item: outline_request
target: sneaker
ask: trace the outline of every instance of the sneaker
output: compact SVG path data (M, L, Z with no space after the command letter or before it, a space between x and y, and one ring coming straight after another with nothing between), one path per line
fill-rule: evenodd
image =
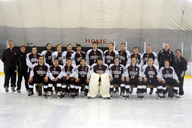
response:
M8 93L9 91L8 86L5 87L5 92Z

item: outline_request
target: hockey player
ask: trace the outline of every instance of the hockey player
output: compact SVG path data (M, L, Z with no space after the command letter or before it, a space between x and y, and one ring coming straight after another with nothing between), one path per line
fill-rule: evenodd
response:
M67 44L67 51L64 51L62 55L63 63L63 65L65 65L68 58L71 58L72 54L76 52L72 50L72 45L71 44Z
M117 57L115 57L114 62L114 64L111 64L109 68L110 76L109 74L110 78L110 94L112 98L113 94L113 86L114 84L118 84L121 88L121 95L122 97L125 91L125 84L124 73L124 69L125 67L121 64L119 64L119 58Z
M161 79L159 75L159 71L158 66L154 65L153 62L153 58L149 58L148 60L148 64L147 64L142 67L144 80L144 86L145 84L143 92L144 91L145 91L147 85L151 84L157 87L157 94L159 98L164 98L162 91L163 87L161 81Z
M38 61L40 62L34 64L32 68L30 73L29 84L29 88L30 94L29 92L28 96L32 96L34 94L33 91L33 87L34 83L42 83L44 84L43 88L44 87L45 98L47 95L48 81L49 65L45 63L44 62L44 58L41 56L40 56Z
M89 69L90 71L90 66L86 64L86 61L83 57L81 60L81 64L76 67L75 82L75 96L78 96L79 88L81 84L85 84L85 93L84 91L85 96L87 96L89 87L90 72Z
M138 92L137 94L139 99L142 99L143 97L142 88L143 90L142 74L141 68L138 64L137 66L137 58L133 57L131 61L131 64L128 64L125 68L125 78L126 76L125 88L126 92L125 99L129 98L129 93L130 85L137 85L137 92Z
M169 60L165 60L164 63L165 66L160 69L160 73L159 71L162 80L163 86L163 95L165 96L167 92L166 84L167 86L167 84L170 85L174 86L174 96L175 98L179 98L178 92L180 83L180 81L179 81L177 76L173 67L169 66L170 63Z
M109 80L110 82L109 78L109 74L108 67L105 63L104 65L101 57L98 57L97 60L97 64L93 64L91 68L91 77L89 87L89 91L87 97L87 98L91 99L89 98L95 98L95 97L98 93L99 91L102 96L102 98L107 99L111 99L109 92L110 85ZM100 85L99 83L100 81Z
M38 47L34 46L32 48L32 53L28 53L27 56L26 60L28 68L28 72L29 74L32 68L33 68L33 64L38 63L38 62L40 55L41 54L37 53L37 48Z
M157 59L157 56L155 52L152 52L152 47L153 46L149 45L147 47L147 52L143 53L141 57L141 64L139 65L144 66L146 63L147 65L148 59L149 58L153 58L154 62L155 65L158 66L159 66ZM149 94L151 95L153 92L153 88L151 88ZM147 89L146 88L145 93L147 93Z
M46 49L48 49L41 52L41 56L45 57L44 58L45 63L49 64L49 66L53 65L52 60L52 55L53 51L51 49L52 45L51 47L51 44L47 43L49 44L46 44Z
M137 58L137 64L141 66L140 63L141 65L141 54L139 52L139 47L135 46L134 48L134 52L132 53L131 54L131 58L133 58L133 57Z
M68 91L67 83L68 84L70 84L70 92L72 97L75 98L75 84L74 86L75 82L76 67L76 66L72 64L72 61L70 57L69 59L68 57L67 62L63 67L63 72L64 72L63 76L62 91L64 92Z
M141 66L145 65L146 63L147 65L148 59L149 58L153 58L154 62L155 65L159 66L157 58L157 54L154 52L152 52L152 47L153 46L149 45L147 47L147 52L143 53L141 57Z
M97 63L97 59L98 57L102 57L103 59L103 54L102 50L101 50L97 48L98 46L98 42L94 42L92 43L93 49L88 50L86 56L86 60L87 64L91 66L95 63Z
M126 66L126 65L131 63L131 59L130 52L126 50L126 46L125 43L121 43L121 47L120 45L121 48L122 49L118 51L119 55L120 63L121 64L124 66Z
M28 67L28 79L30 77L30 73L32 69L34 64L37 63L38 63L38 62L40 55L41 54L37 53L37 47L35 46L32 47L32 52L27 54L26 58L26 62ZM37 92L38 88L36 84L35 86L37 93L38 91Z
M141 66L142 66L141 63L141 54L139 52L139 47L135 46L134 48L134 52L132 53L131 54L131 60L133 57L137 58L137 64ZM129 90L130 92L131 95L133 91L133 88L132 88Z
M114 50L114 43L112 42L111 41L108 45L109 50L104 51L104 63L108 65L109 67L111 63L112 65L114 62L114 58L118 56L118 52Z
M54 63L54 60L57 59L59 60L59 65L63 65L62 56L63 52L62 51L62 46L59 44L57 44L55 49L57 50L54 52L53 51L52 58L52 63Z
M71 57L72 61L73 64L78 65L80 64L82 58L84 58L85 60L86 56L85 52L81 51L81 47L82 48L80 44L77 44L76 48L77 50L77 52L74 52Z
M59 62L58 59L55 59L54 61L54 65L53 65L50 67L50 71L48 76L49 76L48 84L48 88L47 97L48 98L50 97L53 91L53 84L57 84L55 86L55 88L58 98L62 98L61 97L65 95L63 94L62 93L62 88L61 84L62 86L62 80L63 74L62 70L63 72L63 68L60 64L59 66Z

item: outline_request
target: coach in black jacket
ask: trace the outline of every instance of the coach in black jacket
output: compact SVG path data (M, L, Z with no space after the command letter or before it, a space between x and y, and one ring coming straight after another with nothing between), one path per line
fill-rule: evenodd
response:
M15 72L18 72L18 76L17 87L17 92L20 93L21 87L22 78L24 75L25 83L25 87L28 92L29 87L28 86L28 77L27 70L26 59L25 46L23 45L21 45L20 52L15 58L14 61L14 68Z
M172 63L173 58L174 60L174 55L172 51L169 50L169 46L170 45L166 44L164 45L164 49L160 51L158 55L159 69L162 67L164 67L164 60L167 60L168 59L170 63L170 66L174 65Z
M173 60L173 66L176 73L178 77L180 82L179 93L179 94L181 98L184 94L183 88L183 84L184 80L185 72L187 69L187 63L188 63L186 59L182 57L182 54L180 49L177 49L176 52L177 58L176 56Z
M3 53L2 52L2 57L1 59L4 64L5 81L4 85L6 93L7 91L8 93L9 81L11 77L11 83L12 91L15 92L15 88L16 74L14 70L14 69L13 65L14 66L13 62L14 64L14 59L18 52L19 51L15 48L14 47L13 41L11 39L8 43L9 48L5 49Z

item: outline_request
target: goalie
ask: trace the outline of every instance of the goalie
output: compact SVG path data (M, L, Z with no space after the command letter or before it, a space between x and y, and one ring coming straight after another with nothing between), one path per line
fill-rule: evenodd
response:
M100 93L102 97L102 98L107 99L111 99L109 92L110 84L109 75L108 66L105 64L103 64L103 61L101 57L98 57L97 60L97 64L93 64L91 67L91 77L89 87L89 91L87 97L88 98L95 98L98 93Z

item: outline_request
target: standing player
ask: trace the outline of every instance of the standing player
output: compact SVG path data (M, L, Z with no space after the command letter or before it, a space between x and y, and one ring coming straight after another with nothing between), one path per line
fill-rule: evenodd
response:
M49 65L45 63L44 64L44 59L41 55L38 60L39 62L34 64L31 70L30 75L29 82L29 86L30 94L29 92L28 96L32 96L34 94L33 91L33 87L34 83L42 83L45 85L43 86L44 88L45 97L47 97L48 80L49 69Z
M76 70L75 65L72 65L72 61L70 57L69 59L68 57L67 62L63 67L63 73L64 71L63 77L64 75L63 79L62 88L63 94L66 90L68 91L67 83L68 84L70 84L70 92L72 97L75 98L75 84L74 86L75 82L75 78Z
M86 56L85 52L81 51L82 48L80 44L77 44L76 48L77 50L77 52L74 52L71 57L72 61L73 64L78 65L80 64L82 58L86 59L85 58Z
M139 65L144 66L146 63L147 65L148 59L149 58L153 58L154 62L155 65L158 66L159 66L157 59L157 56L155 52L152 52L152 47L153 46L149 45L147 47L147 52L142 54L141 59L141 64ZM153 92L153 88L151 88L149 94L151 95ZM147 89L146 88L145 93L147 93Z
M125 85L126 95L125 97L126 99L129 98L129 93L130 85L136 85L137 87L137 92L138 92L137 94L139 99L142 99L144 97L142 91L143 88L142 75L141 67L138 65L137 64L137 58L133 57L131 60L131 64L128 64L125 68L125 74L126 80Z
M141 65L141 54L139 52L139 47L135 46L134 49L134 51L135 52L131 53L131 60L133 57L137 58L137 64L141 66L140 63Z
M160 69L160 73L159 71L162 80L163 86L163 95L165 96L167 92L166 84L167 86L167 84L170 85L174 86L174 96L175 98L179 98L178 92L180 83L180 81L179 81L177 76L173 67L169 66L170 63L169 60L165 60L164 63L165 66Z
M110 73L109 78L110 76L110 93L112 98L113 94L113 86L114 84L118 84L121 88L121 96L123 96L125 91L125 85L124 81L125 83L124 74L124 69L125 67L121 64L119 64L119 58L117 57L115 57L114 61L115 63L110 65L109 69Z
M135 46L134 49L134 53L131 53L131 60L133 57L137 58L137 64L141 66L142 66L141 63L141 54L139 52L139 47ZM130 95L133 91L133 88L130 89Z
M126 65L131 63L131 55L129 51L125 49L127 48L126 47L125 43L121 43L120 48L122 49L118 51L120 63L121 64L124 66L126 66ZM115 93L119 91L119 89L117 88L115 88Z
M121 50L118 51L119 55L120 63L121 64L124 66L126 66L126 65L131 63L131 56L130 52L126 50L126 46L125 43L121 43L121 47L120 45L121 49Z
M103 59L103 54L102 50L101 50L97 48L98 46L98 42L94 42L92 43L93 49L91 49L87 51L86 60L87 64L91 66L95 63L97 63L97 59L98 57L102 57Z
M73 45L69 44L67 46L67 51L64 51L62 55L63 63L64 66L66 64L66 60L69 58L71 58L72 54L76 52L72 50L72 46Z
M62 54L63 54L62 50L62 46L59 44L57 44L56 46L56 50L57 51L53 52L52 57L52 63L54 63L54 60L57 59L58 59L59 63L59 65L63 65L62 58Z
M145 88L146 90L146 86L150 84L151 84L157 87L157 93L159 98L164 98L162 91L163 87L161 81L161 79L159 75L159 71L158 66L154 65L153 62L153 58L149 58L148 60L148 64L147 64L142 67L143 71L144 82Z
M114 58L118 56L118 52L114 50L114 43L112 42L111 41L108 45L109 50L104 51L104 63L108 65L109 67L111 63L112 65L114 62Z
M41 54L37 53L37 48L38 47L34 46L32 48L32 53L28 53L26 57L26 61L28 68L28 79L30 75L30 74L34 64L37 63L38 63L38 62L40 55ZM37 91L38 88L38 87L39 86L35 85Z
M97 63L92 65L91 68L91 77L89 87L89 92L87 98L89 98L90 99L95 97L98 93L99 91L102 96L102 98L107 99L111 99L109 92L110 85L109 80L110 82L109 78L109 74L108 67L106 64L103 64L102 57L98 57L97 59ZM100 81L100 86L99 84Z
M83 57L81 60L81 64L76 67L77 71L76 69L75 82L75 95L78 96L79 87L81 84L85 84L85 96L87 96L89 87L88 84L89 86L90 71L89 73L90 67L90 66L86 64L86 61Z
M59 62L58 59L55 59L54 61L54 65L51 66L50 69L49 75L48 86L47 98L49 98L53 91L52 88L54 83L55 84L56 84L55 88L58 98L62 98L60 97L65 95L63 94L62 93L62 86L61 86L63 74L63 72L62 74L63 68L60 64L59 66Z
M142 66L146 64L147 64L148 60L148 58L153 58L154 62L155 65L159 66L157 59L157 54L154 52L152 52L152 47L153 46L149 45L147 47L147 52L143 53L141 57L141 64Z
M41 52L41 56L45 57L44 58L45 63L49 64L50 66L53 65L52 59L52 55L53 51L51 49L52 45L51 47L51 44L48 43L46 46L46 49L48 49Z

